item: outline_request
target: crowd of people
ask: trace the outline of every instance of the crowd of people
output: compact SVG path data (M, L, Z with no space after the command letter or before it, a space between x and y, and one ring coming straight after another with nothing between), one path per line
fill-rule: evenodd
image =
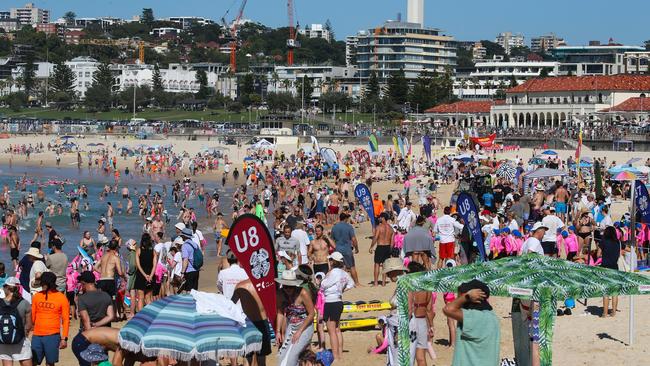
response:
M531 254L557 257L580 263L618 269L619 257L646 256L650 231L644 224L637 227L636 246L626 246L630 232L630 215L614 219L609 212L615 191L606 184L602 195L596 197L594 187L572 176L563 180L541 179L524 184L523 179L500 179L495 172L501 162L494 157L469 163L444 157L428 161L423 157L404 158L392 150L376 154L368 161L360 161L353 152L338 155L335 164L312 154L255 154L242 165L231 170L232 162L198 155L192 158L183 155L152 153L137 158L132 170L118 168L119 158L106 152L88 156L88 164L114 178L97 197L106 207L93 230L78 218L87 203L88 191L79 183L60 182L66 195L71 227L79 231L78 254L69 259L62 248L77 244L76 239L69 243L43 215L38 215L34 237L19 234L17 207L8 194L3 196L4 243L11 249L11 264L0 276L4 280L0 321L10 314L18 319L10 340L0 333L0 360L25 364L59 364L59 351L70 346L80 365L97 364L108 359L107 351L114 352L112 365L140 361L170 364L171 358L152 359L120 349L115 324L128 320L152 302L169 295L197 290L204 261L217 261L216 289L239 305L263 336L262 350L247 357L249 364L264 365L275 341L279 366L345 364L344 336L341 330L344 292L365 285L383 287L403 274L471 264L476 261ZM499 322L489 301L490 289L478 280L461 285L457 293L410 292L409 297L410 328L413 345L412 362L421 366L436 355L433 349L435 303L440 295L447 322L447 345L454 349L453 365L497 365L499 361ZM228 223L244 213L256 214L273 232L276 262L277 318L270 319L250 279L225 240ZM455 207L458 191L445 203L438 193L438 187L487 176L491 176L486 191L478 197L486 259ZM387 364L397 366L396 299L393 295L391 315L380 319L382 330L369 352L387 354ZM174 179L176 173L175 166L184 177L163 188L134 189L123 176L158 173ZM224 208L218 192L193 179L196 173L221 169L221 186L232 185L232 205ZM537 303L521 301L521 311L528 314L533 350L538 350ZM363 182L373 190L373 212L366 212L357 202L353 188ZM361 248L373 256L372 282L363 284L357 266ZM122 236L113 219L121 214L142 222L142 230ZM618 299L604 299L602 316L616 316ZM370 222L375 222L369 242L357 236L358 225ZM383 194L371 188L377 184L390 184L399 189ZM558 315L570 315L575 302L568 298ZM513 162L519 176L530 167L520 158ZM70 334L71 318L79 321L79 329L75 336ZM26 190L33 182L24 179L17 188ZM558 169L571 163L552 158ZM207 252L216 247L217 258L209 258ZM48 198L38 194L36 200L43 203ZM25 212L35 209L26 203ZM232 365L245 361L234 358Z

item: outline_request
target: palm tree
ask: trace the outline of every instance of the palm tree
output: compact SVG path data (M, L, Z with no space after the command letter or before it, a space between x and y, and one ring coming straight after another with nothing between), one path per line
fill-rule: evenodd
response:
M280 80L279 76L276 71L273 71L271 77L273 83L274 89L277 93L278 84Z
M285 92L288 92L288 90L291 86L292 84L291 80L287 79L283 79L282 82L284 89L285 87Z

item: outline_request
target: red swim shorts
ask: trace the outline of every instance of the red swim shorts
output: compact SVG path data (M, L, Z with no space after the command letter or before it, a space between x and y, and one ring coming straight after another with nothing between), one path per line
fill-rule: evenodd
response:
M450 259L454 258L454 251L455 245L454 241L449 243L440 243L439 248L439 258L442 259Z

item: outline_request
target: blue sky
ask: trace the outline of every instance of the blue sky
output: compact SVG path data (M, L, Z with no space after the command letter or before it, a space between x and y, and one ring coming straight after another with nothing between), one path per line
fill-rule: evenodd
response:
M539 1L517 0L491 0L437 1L425 0L425 25L439 28L459 40L493 39L499 31L522 32L529 43L530 36L553 32L563 37L572 45L586 44L590 40L607 41L610 37L620 43L641 45L643 41L650 38L650 32L643 31L650 8L650 2L639 0L625 0L618 2L599 0L551 0ZM33 0L37 6L52 9L54 17L59 17L68 10L74 10L79 17L110 16L129 18L140 13L143 7L153 7L156 17L175 15L188 15L203 16L218 20L233 3L231 14L235 14L240 0L37 0ZM297 19L301 24L324 23L328 18L332 21L338 40L361 29L373 28L387 19L395 19L398 12L402 12L405 19L406 0L296 0ZM287 23L286 0L249 0L244 17L272 26L282 26ZM23 5L29 0L0 0L0 9Z

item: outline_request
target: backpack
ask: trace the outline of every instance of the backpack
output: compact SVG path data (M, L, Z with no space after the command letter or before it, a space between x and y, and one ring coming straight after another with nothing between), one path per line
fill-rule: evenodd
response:
M203 255L203 254L200 249L200 248L195 247L193 243L189 245L193 248L192 260L191 265L198 271L199 271L203 265L204 260Z
M18 312L17 307L22 300L6 304L3 300L0 305L0 344L6 345L21 344L25 336L24 324L22 319Z

